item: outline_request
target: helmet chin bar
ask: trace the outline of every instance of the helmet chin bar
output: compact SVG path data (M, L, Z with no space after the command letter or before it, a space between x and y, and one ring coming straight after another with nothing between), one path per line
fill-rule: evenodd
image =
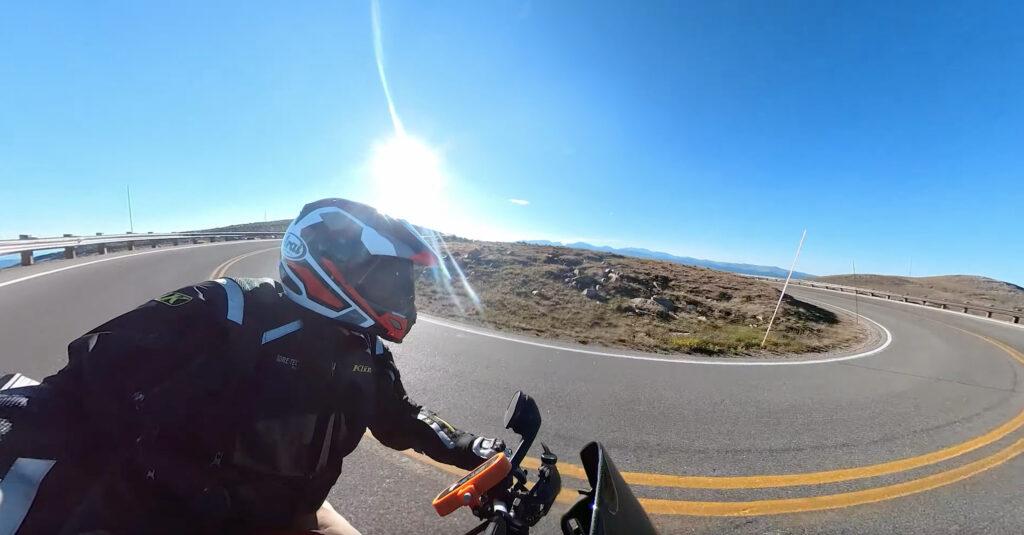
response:
M373 326L374 320L370 315L353 303L349 297L332 283L331 288L340 295L348 306L339 310L322 304L310 298L310 290L306 282L295 271L300 268L305 269L304 266L291 266L291 261L281 261L282 278L286 275L301 289L301 294L284 285L285 294L299 305L330 320L337 320L343 316L354 313L359 315L362 320L359 324L349 321L345 322L353 328L366 329ZM324 277L310 282L315 283L331 282Z
M310 298L308 285L302 276L298 274L307 269L305 266L292 266L290 261L282 263L283 269L303 290L303 294L297 294L285 284L284 288L286 294L300 305L329 319L337 321L343 316L355 312L366 320L359 325L348 321L338 321L350 328L369 332L396 343L401 343L411 326L410 318L390 311L379 315L347 282L330 264L326 264L333 274L331 278L322 279L347 301L350 306L340 310L330 308ZM335 281L341 284L344 290L335 286ZM321 280L316 280L309 283L321 282Z
M408 332L410 325L408 319L396 313L389 312L380 316L380 322L387 334L381 335L390 341L400 343Z
M323 258L321 262L325 269L330 272L331 278L328 283L337 283L344 290L342 293L355 301L357 308L368 315L376 324L381 336L390 341L400 343L408 332L411 325L407 317L394 312L386 312L380 315L347 280L341 273L330 259Z

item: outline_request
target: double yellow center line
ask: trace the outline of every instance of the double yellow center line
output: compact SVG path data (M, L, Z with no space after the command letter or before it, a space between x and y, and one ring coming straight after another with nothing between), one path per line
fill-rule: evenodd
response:
M226 275L228 270L238 262L252 256L266 252L278 250L279 246L253 251L233 257L223 262L216 268L212 271L210 278L215 279L223 277Z

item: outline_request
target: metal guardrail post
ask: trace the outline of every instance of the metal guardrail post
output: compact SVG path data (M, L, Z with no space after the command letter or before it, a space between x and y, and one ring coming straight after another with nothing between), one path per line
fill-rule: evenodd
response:
M157 248L158 240L153 240L150 242L151 248ZM153 234L152 230L146 233L149 234Z
M64 252L64 259L74 259L76 256L76 251L74 246L68 246L70 247L65 247ZM73 234L66 233L62 235L65 237L72 237Z
M23 251L20 253L21 257L21 266L27 266L32 265L34 260L33 255L33 251ZM31 239L31 235L22 234L18 236L20 240L26 240Z
M97 249L97 255L101 255L106 254L107 250L107 246L105 243L101 243L96 245ZM97 231L96 236L102 236L103 234L102 232L98 232Z
M134 251L135 247L135 242L133 241L128 241L126 242L125 242L127 247L126 247L128 251ZM130 231L126 234L132 234L134 233Z

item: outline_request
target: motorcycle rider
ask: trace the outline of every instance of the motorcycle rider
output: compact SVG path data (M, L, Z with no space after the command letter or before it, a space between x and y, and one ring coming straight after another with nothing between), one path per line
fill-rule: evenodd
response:
M0 392L0 473L29 483L19 498L9 491L0 500L0 515L19 533L251 533L305 527L319 510L319 525L339 533L355 533L324 501L342 471L342 459L355 449L367 428L382 444L398 450L412 448L442 462L470 470L504 447L503 442L463 432L408 399L393 358L382 340L400 343L415 323L414 288L417 267L439 266L440 258L407 222L388 217L365 205L342 199L325 199L306 205L287 230L281 246L280 280L223 278L172 291L90 331L69 345L69 364L37 386Z

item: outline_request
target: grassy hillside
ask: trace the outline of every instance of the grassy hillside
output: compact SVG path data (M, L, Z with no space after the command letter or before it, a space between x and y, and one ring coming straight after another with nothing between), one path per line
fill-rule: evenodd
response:
M418 308L425 313L510 331L584 343L660 352L694 352L707 354L748 355L764 354L758 347L778 298L779 290L766 283L730 273L660 261L634 258L608 253L549 246L456 240L449 240L446 261L453 272L457 263L480 302L475 307L469 290L461 285L457 276L448 289L427 272L418 287ZM795 299L786 298L766 353L819 352L853 344L866 335L861 328L829 311Z
M984 277L965 275L956 275L925 277L910 277L875 275L836 275L820 277L813 280L873 289L888 292L944 301L957 302L1008 309L1024 310L1024 288L1013 284Z
M280 220L229 225L227 226L201 230L200 232L284 232L292 221L289 219Z

